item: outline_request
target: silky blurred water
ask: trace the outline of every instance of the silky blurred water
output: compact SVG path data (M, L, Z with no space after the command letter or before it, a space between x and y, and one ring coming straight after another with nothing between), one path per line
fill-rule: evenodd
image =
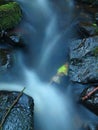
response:
M83 109L74 103L71 87L72 89L72 85L66 87L63 93L60 88L55 86L49 85L49 82L43 82L42 79L45 81L50 81L51 76L56 73L56 69L61 65L67 61L68 47L68 42L70 38L69 34L71 34L70 24L74 11L74 4L73 0L31 0L30 1L26 0L17 0L22 8L23 16L23 20L17 28L23 31L18 32L22 37L26 47L25 49L15 52L16 59L15 67L10 72L5 75L0 77L1 78L0 89L2 90L17 91L21 91L25 86L26 88L24 92L29 95L34 99L35 108L34 109L35 130L79 130L82 126L87 120L89 113L84 120L82 114L79 114ZM62 30L62 24L64 25ZM87 113L87 111L85 112L82 113Z

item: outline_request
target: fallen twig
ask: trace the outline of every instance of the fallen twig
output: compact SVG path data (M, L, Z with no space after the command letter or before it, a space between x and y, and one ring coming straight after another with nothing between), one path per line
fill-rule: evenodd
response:
M82 96L82 101L83 101L89 98L94 92L98 90L98 87L95 88L85 96L83 98Z
M82 40L78 47L77 47L73 50L76 50L80 48L85 44L86 40L86 38L82 39Z
M0 130L2 130L2 127L7 117L12 109L18 101L22 95L24 90L25 90L25 86L23 89L19 94L12 104L9 108L5 115L4 116L1 122L0 126Z

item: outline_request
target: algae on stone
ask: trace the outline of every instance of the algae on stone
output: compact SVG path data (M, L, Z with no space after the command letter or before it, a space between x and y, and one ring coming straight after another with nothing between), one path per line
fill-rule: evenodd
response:
M0 6L0 30L4 30L9 29L14 27L20 22L22 15L22 13L18 3L14 2L9 2L11 3L5 4Z

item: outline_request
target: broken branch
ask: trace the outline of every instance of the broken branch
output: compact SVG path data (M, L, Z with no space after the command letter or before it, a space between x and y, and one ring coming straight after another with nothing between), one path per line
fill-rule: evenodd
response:
M2 130L2 127L7 117L12 109L19 100L22 95L24 90L25 90L25 86L23 89L19 94L10 107L4 116L1 122L0 126L0 130Z

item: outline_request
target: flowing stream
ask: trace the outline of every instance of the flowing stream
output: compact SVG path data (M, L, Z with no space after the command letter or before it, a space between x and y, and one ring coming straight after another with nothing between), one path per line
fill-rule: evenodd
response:
M15 91L21 91L25 86L26 88L24 92L34 98L35 108L34 112L35 114L35 130L79 130L79 129L83 124L86 120L86 117L84 121L83 122L83 117L80 115L76 105L74 104L74 100L72 100L71 93L70 95L71 91L66 88L64 93L63 93L59 90L62 88L58 88L54 86L49 85L48 81L50 80L51 76L56 73L56 69L66 61L67 61L68 45L70 30L67 26L71 24L72 17L74 10L74 4L73 0L57 0L59 1L51 0L17 0L19 3L22 9L23 13L23 19L20 25L17 28L21 31L17 33L19 33L22 35L25 45L26 43L27 48L22 51L20 51L16 52L16 65L12 71L1 78L1 80L0 89L4 90ZM65 20L65 26L63 30L62 28L62 24ZM63 7L65 8L66 6L67 11L63 12ZM62 12L65 13L61 17ZM82 113L82 109L80 108L81 113ZM43 82L42 80L46 81L46 82Z

